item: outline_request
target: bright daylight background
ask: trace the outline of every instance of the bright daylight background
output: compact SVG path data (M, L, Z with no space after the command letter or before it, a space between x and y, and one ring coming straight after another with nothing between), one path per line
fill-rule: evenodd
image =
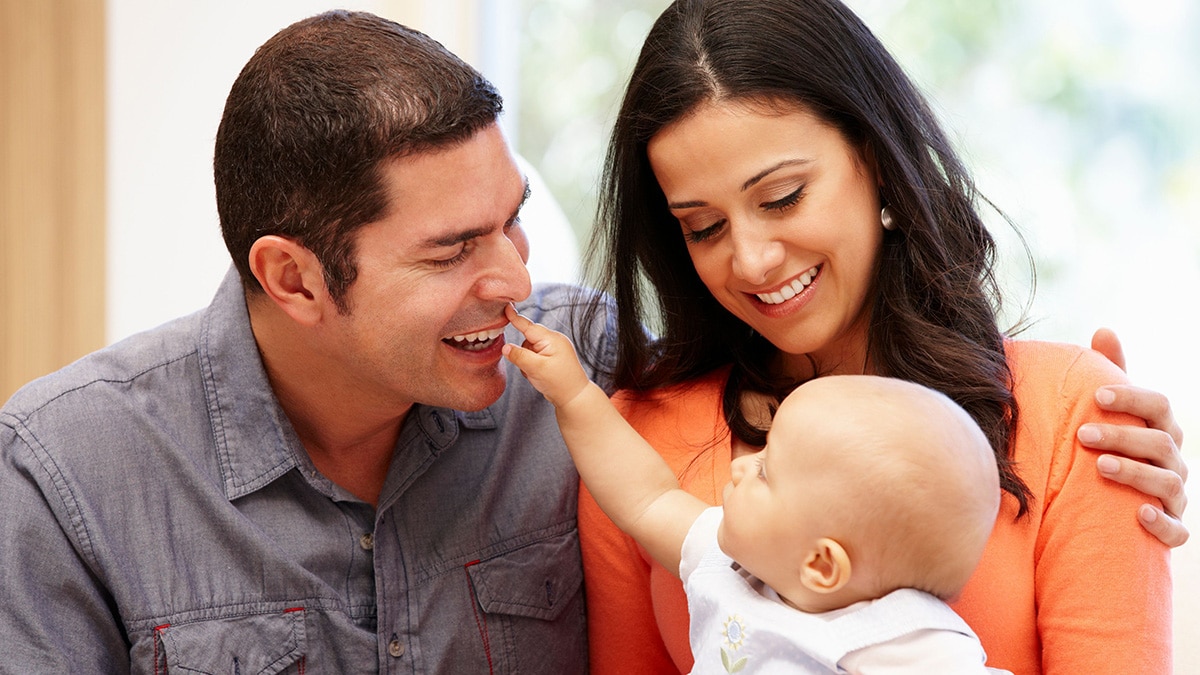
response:
M1178 421L1194 436L1185 450L1194 472L1200 468L1200 365L1190 342L1200 326L1200 125L1200 45L1200 4L1188 0L853 0L849 1L932 97L987 195L1018 223L1038 261L1037 293L1028 316L1036 321L1024 335L1087 344L1094 327L1111 326L1122 337L1135 383L1169 393ZM205 306L229 262L218 233L211 178L212 143L228 86L256 46L288 23L332 6L318 0L217 0L205 3L109 0L109 341ZM633 58L663 0L379 0L344 3L421 27L484 70L506 95L508 132L519 150L546 179L545 199L523 217L534 233L533 275L548 279L571 278L577 249L592 218L597 176L612 115ZM1200 618L1200 478L1192 478L1192 542L1175 551L1177 673L1200 673L1200 648L1193 640ZM1030 280L1018 263L1006 267L1010 309L1023 307ZM1019 251L1010 248L1006 259L1020 263Z

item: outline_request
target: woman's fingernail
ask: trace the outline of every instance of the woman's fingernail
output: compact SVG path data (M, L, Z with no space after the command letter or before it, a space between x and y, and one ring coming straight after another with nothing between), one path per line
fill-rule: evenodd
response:
M1097 402L1101 405L1111 405L1115 400L1115 393L1108 389L1102 388L1097 390L1096 397Z
M1080 427L1077 434L1078 439L1085 444L1091 444L1100 442L1103 436L1099 428L1093 425L1088 424Z
M1149 505L1142 505L1139 510L1139 515L1142 521L1148 524L1153 523L1158 519L1158 511Z
M1097 466L1100 472L1104 474L1116 474L1119 470L1120 464L1116 458L1108 455L1103 455L1097 459Z

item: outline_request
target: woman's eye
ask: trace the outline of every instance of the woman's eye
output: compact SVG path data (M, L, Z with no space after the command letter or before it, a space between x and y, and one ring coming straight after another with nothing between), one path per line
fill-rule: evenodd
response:
M685 226L686 231L685 235L688 242L693 244L702 242L718 234L725 223L725 219L722 219L709 226L698 230L689 228Z
M777 200L767 202L760 204L760 207L769 211L782 211L796 204L803 194L803 185L789 194Z
M765 468L764 463L761 457L756 459L757 467L757 475L759 479L765 480Z

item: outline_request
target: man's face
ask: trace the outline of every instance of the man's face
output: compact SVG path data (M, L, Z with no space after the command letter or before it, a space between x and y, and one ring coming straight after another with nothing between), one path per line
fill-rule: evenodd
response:
M518 170L498 126L492 125L457 145L392 161L381 168L390 204L383 218L360 229L356 235L357 277L347 293L349 312L329 319L330 344L357 394L386 408L417 403L477 411L497 401L506 384L501 362L505 304L527 298L532 287L525 266L529 248L517 216L527 194L527 183Z

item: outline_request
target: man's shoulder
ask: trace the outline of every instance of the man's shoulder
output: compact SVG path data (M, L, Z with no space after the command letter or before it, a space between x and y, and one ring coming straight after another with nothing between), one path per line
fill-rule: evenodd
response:
M89 393L110 388L124 389L141 376L193 356L197 352L196 329L199 313L173 320L158 327L133 335L87 355L60 369L32 381L23 386L8 400L0 411L20 417L26 417L50 405L88 405Z
M560 283L538 283L534 285L528 298L514 304L518 311L541 324L543 319L566 319L597 306L605 307L612 302L604 293L576 285Z

